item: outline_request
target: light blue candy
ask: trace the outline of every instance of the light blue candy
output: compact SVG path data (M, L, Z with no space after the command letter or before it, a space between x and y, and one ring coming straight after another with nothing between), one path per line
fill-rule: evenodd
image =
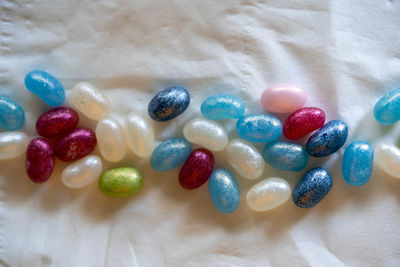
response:
M374 110L374 115L376 119L379 123L387 125L388 124L392 124L400 120L400 88L397 89L392 91L383 96L375 105Z
M281 136L282 132L282 125L279 119L273 116L264 114L251 114L240 118L237 122L236 129L238 134L241 138L250 142L268 142L273 141L277 139Z
M228 94L220 94L218 95L214 95L208 98L202 103L201 108L201 112L205 118L212 120L233 119L237 119L243 116L245 111L245 106L242 100L235 96Z
M38 95L45 103L51 106L59 106L64 102L65 98L65 92L63 87L61 83L54 77L48 73L44 71L38 70L33 70L26 75L25 80L25 85L28 90L34 94Z
M274 141L269 143L264 147L263 152L263 156L266 162L272 166L279 169L287 171L294 171L294 172L302 170L306 167L309 158L307 152L301 145L290 143L278 141Z
M240 202L240 194L238 185L236 180L233 174L229 171L225 169L216 169L212 174L209 180L209 192L213 203L219 212L224 213L231 213L236 210Z
M0 96L0 126L5 129L10 131L19 129L24 125L25 119L25 115L23 110L22 107L10 99L6 97L2 96Z
M150 162L153 169L160 172L167 171L175 168L184 163L188 157L192 150L192 145L186 139L182 138L175 138L166 141L162 143L154 149L151 158Z
M355 186L359 186L363 185L369 181L372 171L374 154L373 149L369 143L362 141L353 141L346 149L343 157L342 166L342 170L343 176L346 182L350 185Z

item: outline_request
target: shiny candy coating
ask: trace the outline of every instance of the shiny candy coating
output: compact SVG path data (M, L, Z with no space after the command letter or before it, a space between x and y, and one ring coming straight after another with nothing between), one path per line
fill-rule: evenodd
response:
M314 107L304 107L292 113L288 117L284 122L283 127L283 133L286 138L290 140L295 140L299 139L308 134L324 126L325 120L325 115L324 111L318 108Z
M54 146L54 150L55 154L60 160L68 162L77 160L91 153L95 148L97 142L95 134L92 130L85 128L76 128L65 135L58 140L57 141Z
M262 105L266 111L274 112L279 113L288 113L293 112L298 109L302 107L306 103L307 97L306 92L301 88L290 85L279 85L273 86L268 88L264 90L261 97L261 101Z
M208 186L210 195L213 203L219 212L224 213L231 213L235 211L239 205L240 201L240 194L238 185L236 180L233 174L229 171L225 169L216 169L212 174L209 180Z
M55 77L44 71L40 70L34 70L30 72L25 76L25 85L28 90L34 94L38 96L47 104L51 106L58 106L64 103L65 97L65 93L64 89L62 85Z
M214 157L212 153L206 149L196 149L191 153L182 167L179 174L179 182L182 187L186 189L195 189L199 187L205 183L210 177L214 168Z
M108 196L120 198L121 197L128 197L133 195L138 192L141 188L143 184L143 180L142 176L139 171L133 168L127 167L121 167L105 171L101 176L99 181L99 185L101 192Z
M4 132L0 133L0 160L5 160L14 158L19 156L25 152L27 148L29 141L28 137L25 133L21 132L17 132L11 131L13 132Z
M64 134L70 131L76 127L79 121L79 116L77 112L70 108L66 107L57 107L52 109L51 109L41 115L38 119L36 123L36 130L38 134L44 137L49 137L47 138L59 136L60 134Z
M124 130L127 142L129 147L133 153L142 158L149 158L154 149L155 145L155 138L152 126L151 126L147 120L140 115L133 112L128 115L125 119L124 124Z
M185 162L192 150L192 145L188 141L183 138L175 138L166 141L162 143L154 149L150 161L150 163L153 169L160 172L168 171L177 167Z
M111 162L117 162L123 159L126 153L127 149L125 138L122 126L114 119L107 118L102 120L98 122L95 131L96 137L98 144L100 152L103 158Z
M350 185L355 186L359 186L363 185L369 181L372 172L374 153L372 148L370 144L366 142L362 141L353 141L346 149L343 157L342 164L342 173L345 181Z
M261 114L253 114L242 117L237 121L236 128L238 134L241 138L250 142L269 142L275 140L279 138L282 132L282 125L278 118L274 117L276 116Z
M264 148L262 153L265 161L274 167L282 170L289 171L294 171L294 172L302 170L306 167L309 158L307 152L301 145L295 144L279 141L274 141L267 144Z
M91 183L100 177L103 167L100 157L93 155L89 155L71 164L64 169L61 176L62 183L67 187L72 188L80 188L85 186Z
M201 106L201 112L205 118L212 120L233 119L237 119L244 115L245 110L245 106L242 100L234 95L226 94L220 94L218 95L214 95L204 100Z
M1 127L9 131L17 130L24 126L25 120L25 116L24 111L21 106L12 100L6 97L2 96L0 96L0 127Z
M38 183L42 183L48 180L54 168L55 160L52 145L45 139L41 137L37 137L30 142L28 146L26 157L26 171L29 177L33 182Z
M379 143L375 148L375 160L376 164L382 168L385 172L394 177L400 179L400 149L393 144L387 143Z
M383 96L375 105L374 110L374 115L376 119L379 123L387 125L388 124L392 124L400 120L400 88L397 89L392 91Z

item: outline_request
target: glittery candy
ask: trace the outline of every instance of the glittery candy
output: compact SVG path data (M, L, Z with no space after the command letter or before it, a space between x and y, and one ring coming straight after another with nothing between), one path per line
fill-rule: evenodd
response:
M201 106L201 112L205 118L212 120L233 119L237 119L244 115L245 110L245 106L242 100L235 96L228 94L220 94L211 96L205 100L203 102Z
M6 160L11 159L17 157L21 155L26 151L29 141L28 137L25 133L21 132L11 131L9 132L4 132L0 133L0 160Z
M290 85L279 85L273 86L268 88L263 91L261 98L261 103L265 110L267 111L279 113L289 113L294 111L302 107L306 103L307 97L306 92L302 89L298 87Z
M275 140L279 138L282 132L282 125L280 121L275 117L271 115L259 114L252 114L241 117L237 122L236 128L238 135L243 139L250 142L269 142Z
M97 142L95 134L92 130L85 128L76 128L68 133L57 141L54 146L54 150L55 154L60 160L68 162L77 160L89 154L93 151L95 147Z
M379 123L387 125L388 124L392 124L400 120L400 88L397 89L390 92L389 92L385 95L375 104L374 111L374 115L376 119Z
M396 178L400 178L400 149L393 144L387 143L379 143L375 148L375 161L377 165L381 168L388 174Z
M372 148L370 144L366 142L362 141L353 141L346 149L343 157L342 164L342 173L345 181L350 185L355 186L359 186L363 185L369 181L372 172L374 153Z
M70 108L66 107L57 107L52 109L51 109L41 115L38 119L36 123L36 130L38 134L44 137L55 137L66 133L70 131L76 127L79 121L79 116L77 112Z
M139 171L133 168L127 167L121 167L105 171L101 176L99 182L99 187L102 193L108 196L118 198L131 196L138 192L141 188L143 184L143 180L142 176Z
M236 180L233 174L229 171L225 169L216 169L212 174L209 180L209 184L208 186L210 195L213 203L217 210L222 213L231 213L235 211L239 205L240 201L240 194L238 185Z
M24 125L25 121L25 115L23 110L22 107L12 100L6 97L2 96L0 96L0 127L1 127L7 130L11 131L20 129Z
M142 158L149 158L154 149L155 145L155 138L153 129L149 122L142 116L134 112L128 115L125 119L124 124L124 130L128 145L132 152L138 156Z
M295 144L279 141L274 141L267 144L266 145L263 150L263 154L264 160L272 166L279 169L287 171L292 171L294 172L302 170L305 168L308 162L308 156L307 152L301 145Z
M100 177L103 167L100 157L93 155L89 155L67 166L63 171L61 177L62 182L66 187L73 188L80 188L85 186L91 183Z
M304 107L292 113L288 117L284 122L283 127L283 133L286 138L290 140L295 140L299 139L308 134L320 128L324 125L325 121L325 115L324 111L318 108L314 107Z
M26 155L26 171L29 177L33 182L38 183L42 183L48 180L54 168L55 160L52 145L45 139L41 137L37 137L29 143Z
M179 182L182 187L186 189L195 189L199 187L205 183L210 177L214 167L214 157L212 153L206 149L201 148L195 150L191 153L182 167L179 174Z
M123 159L126 153L126 145L124 133L122 128L120 124L116 120L109 118L102 120L98 122L95 132L98 145L101 154L103 158L111 162L117 162Z
M167 171L175 168L181 165L185 162L192 150L192 145L188 141L183 138L175 138L166 141L162 143L154 149L150 161L150 163L153 169L160 172Z

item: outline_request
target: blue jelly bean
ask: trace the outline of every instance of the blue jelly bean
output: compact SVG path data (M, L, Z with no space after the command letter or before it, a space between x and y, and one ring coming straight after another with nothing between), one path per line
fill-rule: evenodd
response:
M166 141L162 143L154 149L150 161L150 163L153 169L160 172L167 171L175 168L184 163L188 157L192 150L192 145L186 139L182 138L175 138Z
M209 180L209 192L213 203L217 210L223 213L231 213L236 210L240 202L240 194L238 185L236 180L233 174L229 171L225 169L216 169L212 174Z
M362 141L353 141L346 149L343 157L342 166L342 170L343 176L346 182L350 185L355 186L359 186L363 185L369 181L372 172L374 153L372 148L370 144L366 142Z
M148 113L151 118L157 121L161 122L170 120L176 117L182 113L186 110L190 103L190 94L185 88L181 87L171 87L160 92L151 100L148 106Z
M307 172L302 179L297 185L294 190L292 196L293 201L298 207L305 208L311 208L317 204L328 194L332 187L332 180L330 176L326 170L322 168L314 168Z
M383 96L375 105L374 110L374 115L376 119L379 123L387 125L388 124L392 124L400 120L400 88L397 89L392 91Z
M25 85L28 90L34 94L38 96L47 104L51 106L59 106L64 102L65 98L65 93L64 89L62 85L55 77L44 71L40 70L33 70L26 75L25 80Z
M242 100L235 96L227 94L222 94L218 95L214 95L208 98L202 103L201 108L201 112L205 118L212 120L233 119L237 119L243 116L245 111L245 106Z
M332 120L324 125L324 126L315 132L308 140L306 145L306 149L309 154L315 157L323 157L332 154L341 148L345 143L347 139L348 135L348 128L346 124L340 120Z
M241 117L237 122L236 129L238 134L241 138L250 142L268 142L273 141L279 138L282 133L282 125L278 118L271 115L259 114L252 114Z
M279 141L274 141L267 144L266 145L263 150L263 154L264 160L272 166L279 169L287 171L294 171L294 172L302 170L306 167L309 158L307 152L301 145Z
M20 105L8 98L3 96L0 96L0 126L5 129L10 131L19 129L24 126L25 120L25 116L24 111Z

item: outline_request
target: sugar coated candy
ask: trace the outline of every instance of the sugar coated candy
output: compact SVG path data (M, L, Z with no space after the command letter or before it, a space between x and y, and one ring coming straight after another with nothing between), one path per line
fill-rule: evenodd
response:
M155 146L155 138L152 126L149 123L144 117L132 111L125 119L124 124L124 130L127 142L129 147L133 153L142 158L149 158Z
M195 189L207 182L210 177L214 167L214 157L212 153L208 150L203 148L193 150L182 167L179 174L179 182L182 187L186 189Z
M342 164L342 173L345 181L350 185L355 186L359 186L363 185L369 181L372 172L374 155L373 149L370 144L366 142L362 141L353 141L346 149L343 157Z
M250 142L269 142L275 140L279 138L282 132L282 125L278 118L275 117L275 116L263 114L251 114L242 117L237 121L236 128L238 135L243 139Z
M279 113L288 113L293 112L298 109L302 107L306 103L307 97L306 92L302 89L298 87L290 85L279 85L273 86L268 88L264 90L261 97L261 101L262 105L266 111L274 112Z
M77 160L91 153L95 148L97 142L95 134L92 130L85 128L76 128L60 138L61 139L57 140L54 146L54 150L55 154L60 160L68 162Z
M4 128L5 130L12 131L22 128L25 122L25 116L24 111L21 106L12 100L4 96L0 96L0 127Z
M233 174L229 171L225 169L216 169L212 174L209 180L208 186L210 195L213 203L217 210L222 213L231 213L235 211L239 205L240 201L240 194L238 185L236 180Z
M325 120L325 115L324 111L318 108L314 107L304 107L292 113L288 117L284 122L283 127L283 133L286 138L290 140L295 140L299 139L308 134L324 126Z
M294 172L302 170L305 168L308 162L308 156L307 152L301 145L295 144L279 141L274 141L267 144L266 145L263 150L263 154L264 160L272 166L279 169L287 171L294 171Z
M185 162L192 150L192 146L186 139L182 138L176 138L165 141L155 148L150 159L150 163L153 169L160 172L167 171L175 168L181 165Z
M105 171L101 176L99 180L99 187L102 193L108 196L118 198L131 196L138 192L143 186L143 179L141 173L137 170L133 168L127 167L121 167Z
M57 107L52 109L51 109L41 115L38 119L36 123L36 130L38 134L44 137L55 137L66 133L70 131L76 127L79 121L79 116L77 112L70 108L66 107Z
M390 175L396 178L400 178L400 149L396 146L394 144L386 143L379 143L375 148L375 161L377 165Z
M397 89L392 91L383 96L375 105L374 110L374 115L376 119L379 123L387 125L388 124L392 124L400 120L400 88Z
M100 177L103 167L101 158L97 156L93 155L89 155L67 166L63 171L61 177L62 182L66 187L73 188L80 188L85 186L91 183Z
M215 95L211 96L205 100L203 102L201 106L201 112L205 118L212 120L233 119L237 119L244 115L245 110L245 106L242 100L234 95L226 94Z
M122 126L115 120L110 118L106 118L99 121L97 124L95 131L97 141L100 152L103 158L111 162L117 162L123 159L126 153L127 149L125 138Z
M52 146L49 141L41 137L37 137L32 140L29 144L26 154L26 171L29 177L33 182L38 183L42 183L47 181L54 169L55 159Z
M0 160L5 160L14 158L19 156L23 154L26 150L29 142L29 138L28 137L25 133L21 132L14 131L10 131L8 132L1 132L0 135Z

